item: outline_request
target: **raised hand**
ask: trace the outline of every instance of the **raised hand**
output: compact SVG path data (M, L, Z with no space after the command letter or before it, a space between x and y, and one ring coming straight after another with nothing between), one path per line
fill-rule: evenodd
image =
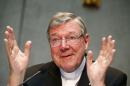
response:
M25 44L24 48L24 52L23 52L20 50L18 44L17 46L17 41L16 41L14 32L12 27L8 26L7 27L7 28L5 32L5 38L4 38L6 49L8 56L9 67L10 71L9 74L9 78L8 85L11 86L18 86L18 84L19 84L23 81L24 75L25 72L27 67L30 53L31 45L31 41L27 41Z
M104 37L102 38L102 42L101 49L99 55L96 60L97 61L93 62L93 55L92 51L88 51L87 64L86 62L87 66L87 72L90 82L91 86L105 86L104 82L105 80L105 76L107 69L110 65L112 63L114 52L115 54L115 40L113 40L111 35L107 37L108 38Z

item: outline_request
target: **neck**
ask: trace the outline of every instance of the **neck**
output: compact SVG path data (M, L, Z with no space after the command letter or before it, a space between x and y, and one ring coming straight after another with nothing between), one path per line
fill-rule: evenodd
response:
M63 69L60 69L61 73L61 76L66 79L74 79L80 76L81 76L81 74L84 68L86 61L86 60L87 59L83 58L82 62L78 68L74 71L69 73L64 71Z

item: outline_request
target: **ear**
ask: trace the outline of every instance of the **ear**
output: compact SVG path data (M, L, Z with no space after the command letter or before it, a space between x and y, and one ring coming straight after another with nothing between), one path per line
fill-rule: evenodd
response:
M87 33L84 37L85 43L85 49L87 50L89 45L90 39L89 33L88 35Z

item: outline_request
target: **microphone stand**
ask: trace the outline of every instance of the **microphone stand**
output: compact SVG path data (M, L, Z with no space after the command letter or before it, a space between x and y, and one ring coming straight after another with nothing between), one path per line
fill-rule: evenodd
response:
M43 71L40 70L38 71L31 76L29 77L18 86L27 86L26 83L27 82L33 78L37 75L41 73Z

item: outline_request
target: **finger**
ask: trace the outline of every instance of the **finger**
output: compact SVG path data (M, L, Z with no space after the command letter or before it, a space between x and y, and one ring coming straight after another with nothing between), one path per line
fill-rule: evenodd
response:
M5 42L5 47L6 47L6 50L8 55L8 63L9 63L9 67L11 69L11 64L13 60L12 60L13 51L11 53L9 49L8 40L7 39L4 39L4 42ZM11 54L12 53L12 54Z
M111 52L113 52L113 50L115 47L115 40L113 40L111 35L109 35L107 39L107 46L106 50L107 50L105 58L106 57L111 57Z
M101 48L99 55L100 56L104 56L106 51L106 46L107 44L106 37L104 37L103 36L102 41L101 45L102 43Z
M107 54L111 51L109 51L109 47L108 44L111 39L111 36L107 37L108 38L104 37L102 38L102 42L101 49L99 55L97 59L99 62L103 62L104 60L109 59L106 57L110 54ZM109 38L110 38L110 39L109 40Z
M12 59L16 57L16 59L19 51L19 48L16 46L15 45L12 51L13 53L12 54L13 58Z
M5 39L8 39L9 38L9 34L7 30L6 30L4 34L5 34Z
M7 28L6 32L7 30L8 42L9 47L12 51L13 45L12 34L12 30L10 26L5 27Z
M106 45L107 41L106 43L106 37L104 37L103 36L102 41L101 49L104 50L106 49Z
M11 53L9 49L8 40L5 38L4 40L7 53L9 58L10 58Z
M113 40L111 35L109 35L107 39L108 41L108 46L110 49L114 49L115 47L115 40Z
M11 54L10 49L9 36L9 35L8 31L5 31L4 35L5 33L5 39L4 40L7 52L8 56L9 55Z
M109 57L110 63L111 64L113 60L115 52L116 52L116 49L112 49L112 51Z
M14 41L14 45L18 46L17 45L17 43L16 39L15 34L12 27L10 26L6 26L9 27L10 27L10 28L12 35L12 40Z
M107 38L107 52L110 52L112 48L112 44L113 46L112 41L112 36L110 34Z
M24 49L24 53L28 58L30 54L31 45L32 47L32 42L31 41L27 41L25 44Z
M111 44L112 49L115 49L115 40L112 40L111 42L112 46Z
M93 59L93 55L92 51L88 51L87 62L87 67L90 67L91 63L92 65Z
M11 47L12 49L13 46L17 46L17 42L15 36L15 34L12 27L11 26L7 26L7 30L9 34L9 41L11 44L10 48Z

